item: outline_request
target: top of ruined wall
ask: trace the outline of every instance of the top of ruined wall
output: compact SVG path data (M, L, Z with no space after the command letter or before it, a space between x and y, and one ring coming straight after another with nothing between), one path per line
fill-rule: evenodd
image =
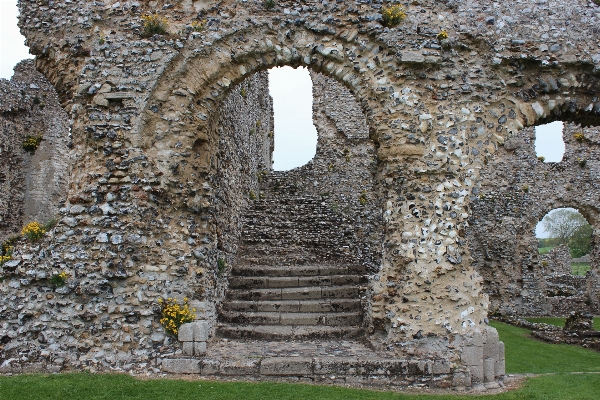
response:
M600 51L596 44L600 19L600 7L591 0L566 1L562 0L543 0L535 3L518 1L440 1L426 0L412 3L407 6L407 18L398 28L390 29L382 26L380 12L383 1L374 1L371 5L361 2L277 1L274 10L266 10L262 1L194 1L190 0L162 1L96 1L20 0L20 26L34 54L52 59L57 63L74 63L77 67L80 60L91 55L100 58L123 46L140 47L144 41L139 35L142 27L141 14L156 11L168 18L171 32L176 32L161 47L177 50L182 47L192 30L191 23L195 18L207 20L208 29L204 33L210 40L261 23L261 19L284 32L286 26L300 25L325 36L339 34L348 29L356 29L395 49L403 61L440 63L440 46L436 38L438 31L447 30L451 41L461 42L465 50L479 51L488 64L499 64L505 59L537 60L547 64L582 62L600 64ZM64 71L45 71L64 92L73 89L75 79L61 79L61 74L78 75L79 70L66 67ZM151 54L146 51L132 52L131 56ZM82 82L86 81L85 74L80 77Z

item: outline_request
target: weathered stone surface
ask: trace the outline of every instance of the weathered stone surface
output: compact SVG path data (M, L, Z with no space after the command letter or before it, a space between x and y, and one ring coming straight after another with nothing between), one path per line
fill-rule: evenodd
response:
M45 223L58 215L59 209L67 198L67 191L72 159L69 153L69 119L67 114L60 106L57 94L52 85L44 76L35 70L33 60L24 60L15 67L15 73L11 80L0 80L0 186L0 241L19 233L26 223L34 221ZM23 149L23 143L29 137L39 137L41 141L36 151L30 152Z
M200 360L196 359L190 359L179 358L175 359L163 359L161 365L162 371L169 373L180 374L199 374L201 371L201 364Z
M483 379L483 348L475 345L486 326L487 310L547 312L585 304L597 311L600 289L596 259L599 250L594 236L591 271L583 286L568 282L578 295L546 297L547 281L532 250L531 226L558 200L584 210L597 232L597 159L594 130L585 130L582 143L569 139L568 160L557 166L536 167L527 139L506 147L527 161L518 174L509 167L503 145L528 132L524 128L559 119L592 126L600 123L598 48L592 39L597 33L599 7L588 1L561 2L559 14L545 3L507 1L495 4L491 15L488 1L446 2L427 0L406 4L408 20L396 27L383 27L380 2L282 2L268 12L260 2L163 2L20 2L20 26L36 58L35 65L56 87L57 100L72 121L69 127L63 113L57 125L66 144L51 155L72 165L69 185L61 174L49 178L66 196L47 196L46 184L33 204L51 204L61 220L40 242L16 241L12 263L0 267L0 311L3 316L1 361L26 358L33 366L39 363L37 354L59 352L62 369L148 371L152 362L180 350L180 344L160 332L158 298L186 298L206 305L201 314L213 326L228 292L229 278L239 262L244 211L260 197L261 182L279 177L289 188L298 179L297 195L315 198L337 213L342 230L331 237L319 222L334 223L330 211L315 215L312 228L321 235L307 236L306 224L291 225L287 233L300 233L281 250L270 245L282 236L276 231L258 232L252 251L276 259L284 250L290 262L307 261L306 251L294 260L293 244L314 245L314 260L351 261L368 271L369 282L346 289L343 297L362 300L364 328L348 327L391 352L420 354L408 364L427 383L432 358L475 367L472 381ZM271 171L273 119L266 70L281 65L304 66L329 77L347 89L316 90L317 120L333 146L320 149L333 166L312 164L320 173L291 173L284 178ZM0 177L4 236L17 232L23 222L23 164L14 155L23 133L44 115L30 97L36 86L9 86L0 98L2 118L18 127L1 151L9 160ZM142 14L159 10L171 21L171 35L142 37ZM533 195L560 176L556 198L528 197L522 185L527 182ZM456 386L471 385L471 373L461 370L452 375ZM49 278L62 271L71 275L63 287L54 288ZM304 339L317 331L284 325L277 333L301 332ZM360 125L354 138L344 133L346 119ZM201 33L193 29L200 9L207 24ZM516 200L492 202L493 193L507 193ZM336 108L348 96L356 98L355 106ZM247 329L266 338L270 330L255 326ZM318 294L331 298L340 292L325 289ZM285 287L266 288L283 296ZM300 296L300 291L285 291L287 297ZM442 28L450 37L437 39Z
M495 155L481 171L482 185L473 199L473 207L469 227L466 231L474 261L474 266L484 278L484 291L490 295L492 309L506 315L566 315L575 310L594 312L600 307L597 296L598 282L595 236L592 237L592 253L589 258L592 268L588 276L572 276L571 271L571 258L568 246L558 246L547 255L539 256L534 230L537 223L551 210L562 207L577 208L594 228L599 222L596 195L600 189L597 182L600 177L596 168L592 166L600 156L597 137L598 128L585 128L572 124L566 124L563 133L565 152L560 163L545 163L537 158L535 148L535 130L529 128L516 132L504 146L498 148Z
M260 366L260 373L263 375L275 375L279 376L288 375L293 376L312 375L312 365L313 361L312 358L289 357L272 357L263 359Z

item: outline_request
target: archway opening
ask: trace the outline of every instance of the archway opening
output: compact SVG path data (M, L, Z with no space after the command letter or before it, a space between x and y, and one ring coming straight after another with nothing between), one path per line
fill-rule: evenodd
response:
M574 209L570 208L561 208L552 210L536 225L536 236L538 240L538 248L543 268L550 274L562 274L585 275L590 268L590 253L592 228L584 216Z
M273 99L274 119L274 135L273 170L278 171L286 171L303 166L313 159L316 153L318 135L317 130L313 123L313 86L310 74L307 68L294 68L287 66L269 69L269 88L270 94Z
M368 271L375 271L381 264L381 206L376 196L374 175L376 148L368 133L367 121L353 93L335 79L317 72L287 67L257 72L232 87L212 117L209 141L218 140L215 157L214 192L218 238L218 257L222 260L221 287L216 336L235 339L241 335L257 339L274 332L282 338L294 340L307 336L350 339L364 336L369 322L365 317L366 311L359 297ZM290 105L282 117L278 96L282 90ZM346 291L342 302L332 304L330 297ZM259 298L248 298L250 293L274 293ZM307 139L307 130L313 130L312 140Z
M542 125L535 127L535 148L538 159L545 162L561 162L565 151L565 144L563 138L563 132L564 126L562 121L556 121L551 123Z

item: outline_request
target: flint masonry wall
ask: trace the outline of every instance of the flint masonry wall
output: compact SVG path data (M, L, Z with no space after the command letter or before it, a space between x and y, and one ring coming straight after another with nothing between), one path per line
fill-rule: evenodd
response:
M552 275L572 275L570 248L566 245L559 245L550 250L547 255L540 255L540 259L543 267L545 276Z
M482 187L477 199L473 203L473 210L469 231L469 238L474 265L484 278L484 289L489 294L493 309L505 314L528 315L564 315L576 310L597 312L597 298L593 294L598 284L598 264L594 254L591 258L592 269L585 278L571 276L568 249L564 255L556 254L540 257L534 232L537 224L548 212L556 208L571 207L580 211L593 227L595 236L598 229L598 197L600 193L598 162L598 129L566 124L564 131L565 152L561 163L545 163L538 159L535 150L535 132L532 128L522 130L505 142L498 152L497 156L490 160L482 172ZM556 274L565 276L562 280L548 277ZM577 140L576 134L583 134L584 138Z
M67 114L60 106L56 93L51 83L41 74L35 70L32 60L25 60L18 64L11 80L0 80L0 188L0 242L13 235L19 234L24 224L34 221L46 222L57 216L60 207L66 200L70 167L69 144L70 140L69 133L70 128ZM40 145L33 155L23 149L23 143L28 136L36 136L43 137Z
M18 243L13 260L2 267L2 336L11 350L2 350L4 368L38 367L149 370L158 366L164 353L174 351L156 320L159 296L190 297L196 305L211 309L216 301L202 293L204 271L216 271L214 256L199 259L188 239L194 225L199 238L206 238L206 253L217 254L219 233L209 204L198 211L188 205L207 184L206 199L216 198L210 178L196 175L196 169L211 171L210 156L187 162L198 138L216 144L214 117L233 86L251 75L277 65L304 65L343 83L354 96L363 111L376 152L375 192L383 205L382 252L379 281L372 280L369 303L382 319L382 330L373 338L391 351L411 355L438 354L470 371L456 386L479 380L487 360L488 367L502 356L483 352L483 335L498 345L494 330L486 325L488 302L481 271L473 268L466 235L475 199L481 192L480 172L521 128L557 119L595 125L600 124L600 104L597 97L599 52L591 38L596 34L600 9L591 1L547 1L535 3L472 1L422 1L406 5L408 17L399 27L382 26L380 2L353 2L279 1L273 10L265 10L262 1L93 2L21 1L20 26L36 59L36 67L56 86L60 101L72 120L74 166L62 223L39 243ZM142 13L158 10L169 19L171 36L141 38ZM72 276L64 288L52 288L46 279L52 272L65 270ZM191 23L207 19L207 30L194 33ZM440 30L447 30L449 39L437 40Z

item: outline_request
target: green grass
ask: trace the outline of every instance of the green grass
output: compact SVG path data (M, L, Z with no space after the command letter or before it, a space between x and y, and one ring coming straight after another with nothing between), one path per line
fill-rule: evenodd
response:
M600 387L600 374L569 374L576 371L583 372L600 371L600 353L574 346L546 344L527 338L529 331L497 322L493 322L506 346L507 373L557 373L527 379L523 386L517 390L493 396L417 395L344 388L331 386L319 386L298 384L222 382L194 380L174 380L160 379L140 380L127 375L78 373L74 374L0 376L0 399L20 400L24 399L73 400L103 400L124 399L157 400L161 399L178 400L195 399L252 400L287 399L368 400L462 400L570 399L579 400L597 400Z
M577 275L584 276L590 269L590 264L588 263L572 263L571 265L572 269L572 273L573 275Z
M441 400L502 400L525 399L560 399L597 400L600 386L600 374L565 374L549 375L528 379L520 389L494 396L422 395L414 395L326 386L272 383L254 383L170 380L139 380L126 375L78 374L41 375L24 375L12 377L0 377L0 398L14 400L31 399L56 400L113 400L124 399L157 400L161 399L178 400L194 399L211 400L267 400L271 399L284 400L300 399L347 400L424 400L428 399Z
M562 372L600 372L600 353L574 345L551 344L526 338L530 334L529 330L493 321L492 325L499 331L500 339L505 343L506 373L533 373L537 374Z
M550 250L554 248L555 247L540 247L539 249L538 247L539 254L542 255L548 254Z
M544 323L561 327L564 327L566 318L556 317L536 317L534 318L524 318L528 321L536 323ZM600 330L600 317L595 317L593 324L595 330Z

